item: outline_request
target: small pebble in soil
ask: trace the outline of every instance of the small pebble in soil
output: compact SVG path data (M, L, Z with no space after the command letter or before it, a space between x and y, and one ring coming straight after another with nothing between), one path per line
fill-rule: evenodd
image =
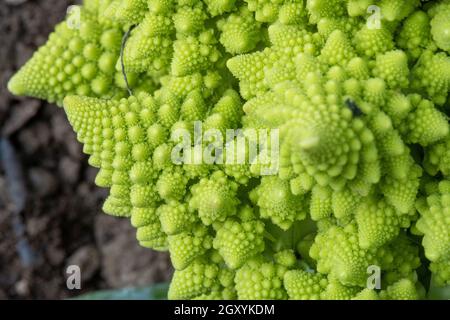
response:
M48 171L40 167L34 167L29 170L29 177L33 190L41 197L52 195L56 191L58 186L58 182L54 176Z
M72 184L76 183L79 177L79 174L81 165L79 161L76 161L66 156L67 157L63 157L59 163L59 173L62 179L67 182L67 183Z

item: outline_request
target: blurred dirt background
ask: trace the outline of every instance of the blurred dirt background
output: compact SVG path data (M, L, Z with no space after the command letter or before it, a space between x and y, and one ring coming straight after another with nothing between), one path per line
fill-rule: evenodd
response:
M93 185L96 170L87 165L87 157L83 155L81 146L76 140L62 109L39 100L13 97L6 91L6 84L12 73L28 59L39 45L43 44L56 23L64 18L68 5L78 2L66 0L0 0L0 228L0 299L58 299L70 297L95 290L145 285L166 281L170 278L172 271L167 255L139 247L135 239L135 232L127 221L103 215L100 208L107 192ZM82 290L68 290L66 286L66 267L73 264L80 265L82 276Z

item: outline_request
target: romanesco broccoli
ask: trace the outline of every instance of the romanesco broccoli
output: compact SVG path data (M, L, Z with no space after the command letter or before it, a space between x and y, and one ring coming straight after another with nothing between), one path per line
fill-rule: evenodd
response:
M158 250L169 251L175 271L168 295L169 299L424 299L430 284L420 267L428 267L434 286L450 285L450 11L450 0L427 1L378 0L84 0L79 26L61 22L46 42L9 82L9 90L16 95L29 95L62 105L92 166L99 168L95 183L110 190L102 209L108 214L130 218L140 245ZM268 148L249 152L263 135L260 130L270 134L279 133L278 140L269 141L268 149L277 151L267 164L256 161ZM381 287L369 287L369 268L379 267ZM243 134L228 136L230 130L239 131Z

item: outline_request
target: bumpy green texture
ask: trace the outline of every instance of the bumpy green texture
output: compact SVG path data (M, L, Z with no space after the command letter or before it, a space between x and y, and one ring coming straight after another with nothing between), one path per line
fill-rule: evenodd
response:
M22 69L10 80L8 87L11 92L17 95L26 95L41 98L61 105L65 96L73 95L102 97L106 99L124 97L126 92L123 77L114 67L119 58L122 35L121 26L113 21L97 18L98 12L88 8L74 9L65 22L60 23L49 37L48 42L38 50ZM145 75L129 74L129 80L137 90L151 91L154 86L153 81Z
M108 214L131 219L140 245L156 250L169 251L175 271L169 291L169 299L426 299L429 288L450 285L450 132L449 127L450 53L450 2L410 0L85 0L78 25L73 29L72 16L58 26L47 42L8 83L13 94L33 96L62 104L92 166L99 168L95 183L110 190L102 209ZM254 150L266 134L277 138Z
M450 284L450 231L450 221L449 217L450 207L450 181L441 181L437 187L437 190L433 191L425 198L418 199L416 206L421 215L416 224L417 230L423 234L423 246L425 251L425 255L431 262L431 268L434 272L438 284Z

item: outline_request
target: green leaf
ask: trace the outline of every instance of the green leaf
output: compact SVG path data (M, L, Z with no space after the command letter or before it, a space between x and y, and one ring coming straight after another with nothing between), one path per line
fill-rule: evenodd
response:
M169 284L167 283L160 283L152 286L147 287L133 288L125 288L114 290L108 290L96 291L89 293L83 294L77 297L72 298L78 300L166 300Z
M430 286L427 299L432 300L450 300L450 286L446 286L442 287L436 286L433 282L433 280L431 280Z

